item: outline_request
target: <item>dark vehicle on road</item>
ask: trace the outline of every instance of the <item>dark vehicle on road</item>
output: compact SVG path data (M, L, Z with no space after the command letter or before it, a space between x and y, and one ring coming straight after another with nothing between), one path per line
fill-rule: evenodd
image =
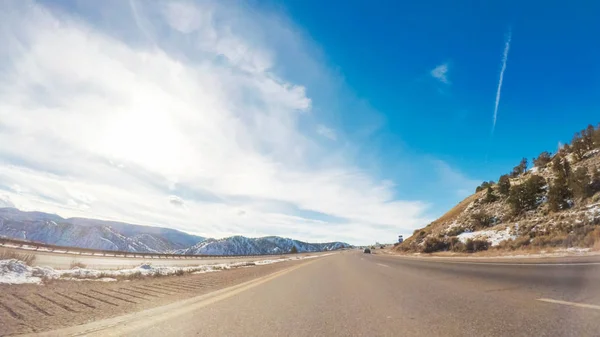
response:
M369 248L365 248L363 252L366 254L371 254L371 249Z

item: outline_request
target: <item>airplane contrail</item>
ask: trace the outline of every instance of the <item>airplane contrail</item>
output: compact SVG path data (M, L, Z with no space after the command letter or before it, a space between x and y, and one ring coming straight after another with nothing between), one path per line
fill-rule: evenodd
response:
M502 63L496 95L494 112L493 116L493 120L492 135L495 128L497 117L498 108L500 100L502 84L503 82L504 73L506 69L507 61L510 45L512 34L511 30L509 30L506 40L503 54Z

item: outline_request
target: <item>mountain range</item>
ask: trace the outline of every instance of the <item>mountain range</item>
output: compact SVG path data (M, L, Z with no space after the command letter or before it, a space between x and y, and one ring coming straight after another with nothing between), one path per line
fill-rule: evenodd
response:
M208 239L198 243L189 248L175 251L179 254L196 255L200 254L213 255L236 255L240 252L250 255L273 254L290 252L294 246L298 252L310 252L327 251L350 247L348 244L340 242L318 243L309 243L282 237L272 236L257 238L249 238L242 236L234 236L222 239Z
M220 239L205 238L172 229L131 224L120 222L81 218L70 218L66 219L54 214L39 212L24 212L12 207L0 208L0 236L11 238L35 241L58 245L93 249L138 252L219 255L252 255L286 253L291 251L294 246L298 252L312 252L350 247L347 243L338 242L322 243L309 243L291 239L273 236L258 238L249 238L241 236L236 236Z

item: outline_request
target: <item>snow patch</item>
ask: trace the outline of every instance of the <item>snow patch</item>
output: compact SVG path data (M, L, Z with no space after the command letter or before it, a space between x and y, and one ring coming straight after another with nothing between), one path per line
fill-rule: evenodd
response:
M0 260L0 284L41 284L44 278L80 281L89 281L112 282L118 279L134 275L146 276L155 275L174 275L182 272L187 273L198 274L232 269L237 268L250 267L287 261L307 259L322 257L334 254L333 252L328 254L305 256L298 256L287 258L253 261L248 261L183 267L179 266L155 266L148 262L143 263L135 268L115 270L100 270L76 267L68 270L58 270L48 267L31 267L18 260L13 259L9 260Z
M46 277L53 278L58 275L52 268L44 267L30 267L21 261L14 259L8 260L0 260L0 283L9 284L39 284L42 282L42 278Z
M466 232L462 233L457 236L462 243L466 243L468 239L476 239L490 241L492 246L497 246L501 242L507 240L512 240L516 239L516 235L511 234L511 230L509 226L504 230L485 230L473 232Z

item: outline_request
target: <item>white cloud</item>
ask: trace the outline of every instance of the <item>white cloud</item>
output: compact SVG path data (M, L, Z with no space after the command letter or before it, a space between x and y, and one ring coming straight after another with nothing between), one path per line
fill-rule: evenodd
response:
M185 204L184 200L181 198L175 195L170 195L168 198L170 204L171 204L178 207L183 207Z
M449 84L450 83L447 77L448 71L448 63L444 63L437 66L432 70L430 72L431 76L441 82L445 84Z
M325 125L320 124L318 125L317 126L317 133L331 140L335 141L337 140L337 136L336 132L332 129L325 126Z
M278 45L269 45L265 35L277 29L289 31L294 27L262 27L264 23L285 25L285 21L257 19L255 12L223 5L219 2L151 4L120 8L113 12L130 13L133 17L110 23L121 28L112 31L102 22L29 3L9 2L0 11L2 46L0 50L0 158L0 191L9 202L20 208L53 212L66 216L87 216L172 227L213 237L237 234L248 235L283 235L308 240L344 240L354 243L394 241L401 228L415 228L431 220L426 216L427 204L421 201L396 200L393 183L378 179L352 164L353 160L310 138L311 129L335 141L336 132L318 123L311 114L313 102L302 85L281 77L274 69L301 64L302 58L289 61L278 59ZM153 40L147 44L118 35L122 32L133 35L135 31ZM7 186L21 186L18 194Z

